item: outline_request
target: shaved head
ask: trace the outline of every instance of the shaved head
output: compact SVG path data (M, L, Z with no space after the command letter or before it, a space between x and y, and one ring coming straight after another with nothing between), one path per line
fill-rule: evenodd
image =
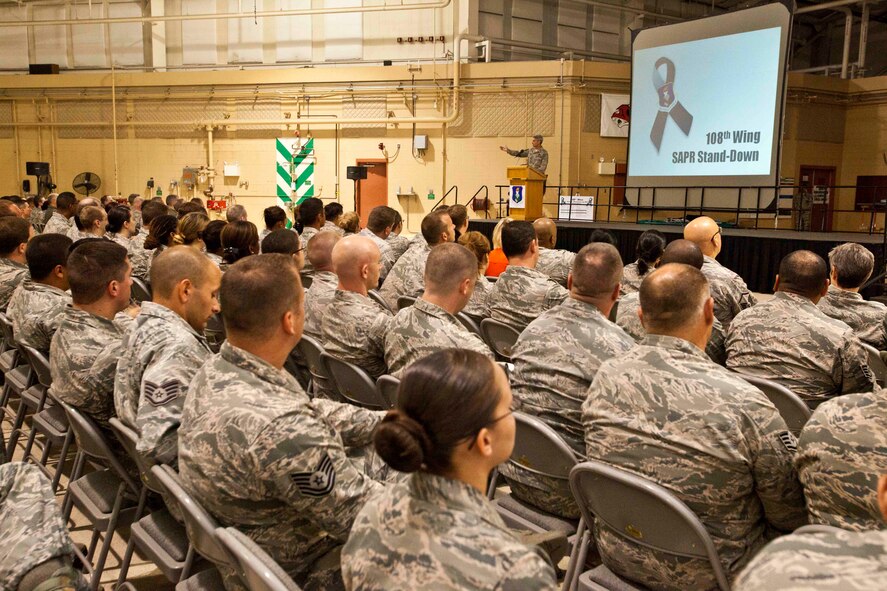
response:
M685 264L671 263L660 267L654 272L647 275L641 284L639 298L643 315L642 322L648 333L668 335L685 328L693 323L701 312L710 295L708 281L700 270Z
M702 268L704 261L703 253L695 243L685 239L679 239L673 241L665 248L660 260L660 265L665 265L671 263L678 263L685 264L700 269Z
M686 225L684 229L684 238L696 244L705 255L714 257L720 250L720 228L716 222L711 218L706 216L702 216L695 219Z
M307 249L307 258L315 270L325 271L326 270L332 270L333 265L332 258L332 252L340 237L336 232L330 231L317 232L308 242Z
M431 293L446 295L457 289L466 278L477 278L477 272L478 264L475 255L465 247L456 243L446 243L432 249L427 259L424 277L427 291Z
M153 293L159 297L167 298L171 296L177 284L186 279L199 286L207 279L211 270L218 268L208 257L196 249L183 245L168 248L162 252L153 260L150 271L150 281Z
M549 218L544 217L533 220L533 226L536 232L536 235L539 246L546 248L554 248L557 237L557 230L555 222Z
M368 237L356 235L349 235L339 240L332 249L332 264L333 270L339 278L340 287L353 291L358 284L370 287L372 276L371 269L375 266L377 270L376 283L378 283L378 268L380 260L380 251L377 245Z

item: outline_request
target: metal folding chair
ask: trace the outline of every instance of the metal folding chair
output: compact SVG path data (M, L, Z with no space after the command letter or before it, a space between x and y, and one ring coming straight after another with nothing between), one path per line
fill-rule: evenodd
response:
M467 330L483 338L479 322L480 322L473 317L463 312L458 312L455 316Z
M132 279L131 297L139 304L146 301L151 301L152 297L152 291L150 283L138 277L133 276Z
M508 325L498 321L488 318L484 318L480 324L480 331L484 340L502 361L510 361L514 345L520 336L520 332Z
M92 419L64 402L60 402L76 437L80 453L68 490L72 501L93 525L94 531L87 555L81 557L87 565L94 555L100 534L104 533L104 540L96 560L91 569L90 589L98 589L113 537L119 522L128 523L139 518L144 506L140 484L131 477L113 452L102 432ZM87 456L108 468L79 476ZM134 506L128 497L137 498L142 502ZM121 576L125 578L126 571L121 564Z
M324 352L322 344L316 339L303 333L302 337L296 347L307 363L312 382L311 394L316 395L320 392L330 392L335 390L335 385L331 379L320 357Z
M313 283L313 275L308 273L300 272L300 278L302 286L305 290L309 289Z
M393 408L397 402L400 380L393 376L385 374L379 377L376 382L376 389L383 400L387 402L389 408Z
M786 387L774 381L759 377L737 372L741 378L761 390L777 409L792 433L798 435L812 414L811 409L803 399Z
M368 408L385 410L390 408L388 401L379 393L375 383L367 372L355 365L332 356L324 352L320 356L321 361L332 380L339 395L352 404Z
M204 335L210 348L214 353L218 353L219 349L226 338L226 334L223 320L220 313L216 313L209 318L204 330Z
M247 536L234 527L216 529L216 535L222 547L228 554L236 569L238 575L250 591L300 591L300 587L288 575L266 552Z
M887 384L887 365L881 356L879 351L869 344L861 343L863 347L866 351L868 364L875 377L878 384L883 387Z
M377 290L373 289L368 291L368 297L373 300L380 305L385 309L393 313L397 310L392 310L390 305L386 301Z
M574 466L570 475L571 488L586 524L597 518L599 525L608 527L611 532L633 543L671 555L707 560L711 566L713 574L721 591L730 591L730 584L711 537L698 517L679 499L664 487L641 477L596 461L587 461ZM607 588L607 581L617 580L623 587L631 588L631 584L603 565L580 575L578 583L579 590ZM580 554L581 565L585 559Z
M411 306L414 304L417 298L409 296L401 296L397 298L397 305L398 311Z

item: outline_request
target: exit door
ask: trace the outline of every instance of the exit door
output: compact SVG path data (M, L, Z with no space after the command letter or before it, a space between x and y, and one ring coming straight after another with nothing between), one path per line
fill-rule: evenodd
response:
M801 166L799 176L800 180L799 185L805 187L812 198L810 231L823 232L831 231L832 226L835 196L834 189L836 174L836 167Z
M374 208L381 205L388 205L387 159L358 159L355 164L367 167L367 178L358 182L358 193L355 197L355 210L360 215L361 227L365 227L369 212Z

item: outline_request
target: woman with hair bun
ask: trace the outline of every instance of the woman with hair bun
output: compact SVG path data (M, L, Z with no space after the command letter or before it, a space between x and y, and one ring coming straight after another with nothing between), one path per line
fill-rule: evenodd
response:
M636 248L637 261L624 266L621 284L620 296L639 291L641 283L647 273L655 268L664 251L667 242L663 233L657 230L647 230L640 235Z
M556 590L555 572L541 550L524 544L507 528L484 493L491 471L512 454L515 432L511 392L505 372L487 357L469 350L449 349L435 353L411 365L403 375L396 408L389 412L375 431L374 442L377 453L391 468L412 474L409 479L368 501L357 517L342 553L342 572L346 588L352 591L374 591L423 588L448 591L486 589Z
M223 252L222 257L224 262L221 268L224 272L227 267L248 256L258 254L260 249L259 236L256 226L249 221L235 221L227 224L222 230L220 235Z

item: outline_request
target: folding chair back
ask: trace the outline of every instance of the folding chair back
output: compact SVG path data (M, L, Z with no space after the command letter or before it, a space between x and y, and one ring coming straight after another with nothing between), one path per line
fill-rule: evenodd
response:
M711 537L698 517L679 499L667 489L641 477L596 461L586 461L575 466L571 472L570 481L572 491L585 521L590 524L595 517L614 533L633 543L676 556L709 560L720 590L729 591L730 586Z
M217 353L226 338L225 328L221 314L218 313L211 316L207 321L204 331L204 335L210 348L213 352Z
M393 376L385 374L379 377L376 382L376 389L383 400L387 403L389 408L393 408L397 403L398 395L400 384L400 380Z
M400 296L397 300L398 311L411 306L414 304L417 298L409 296Z
M554 429L536 417L515 411L514 416L516 424L515 445L508 462L517 465L522 469L546 477L568 481L570 477L570 472L577 463L577 457L573 450Z
M802 398L784 386L774 381L741 373L739 375L746 381L761 390L777 409L792 433L799 434L810 417L812 413L811 409Z
M52 383L49 360L44 354L30 346L24 345L20 345L21 350L23 351L28 360L29 364L35 372L38 382L44 387L49 388Z
M111 469L113 473L125 483L131 492L138 496L141 490L140 486L130 475L112 450L106 437L95 421L77 409L62 401L56 399L57 403L63 408L68 419L69 424L74 433L80 453L92 458Z
M491 348L494 352L506 361L510 361L513 348L520 335L518 331L510 326L498 321L488 318L481 320L480 328L481 334L484 340Z
M234 565L238 575L250 591L300 591L299 587L289 576L278 563L250 538L235 528L229 527L216 529L216 537Z
M455 316L464 327L469 331L483 338L478 320L467 314L463 312L458 312Z
M128 426L123 423L119 418L114 417L110 419L109 424L128 455L135 463L139 470L143 482L148 489L159 494L165 492L163 486L151 472L152 463L147 462L137 451L138 434Z
M296 347L306 361L313 381L315 385L315 393L318 388L324 390L333 390L335 387L325 366L322 361L321 357L324 352L323 346L318 340L303 333L301 338Z
M324 352L320 356L327 373L331 378L338 393L350 403L367 408L384 410L389 408L388 402L378 393L375 384L367 372L355 365L332 356Z
M867 354L868 360L867 358L868 365L875 377L878 384L883 387L883 386L887 385L887 365L881 356L879 351L872 346L865 343L861 343Z
M313 283L313 275L302 272L300 274L300 279L302 286L305 290L309 289Z
M2 334L4 347L3 351L4 357L9 356L10 358L6 366L10 369L14 368L19 363L19 349L14 337L14 330L12 322L5 313L0 312L0 334Z
M167 499L177 504L185 524L189 539L197 552L217 565L232 567L231 560L221 546L215 532L219 527L216 521L182 486L179 476L171 466L165 465L156 465L151 468L152 473L167 492Z
M150 284L141 278L133 276L132 281L131 295L134 300L140 304L146 301L151 301L152 297L152 292Z
M373 300L380 305L385 309L390 311L393 313L397 311L392 310L390 306L377 290L373 289L368 291L368 297Z

